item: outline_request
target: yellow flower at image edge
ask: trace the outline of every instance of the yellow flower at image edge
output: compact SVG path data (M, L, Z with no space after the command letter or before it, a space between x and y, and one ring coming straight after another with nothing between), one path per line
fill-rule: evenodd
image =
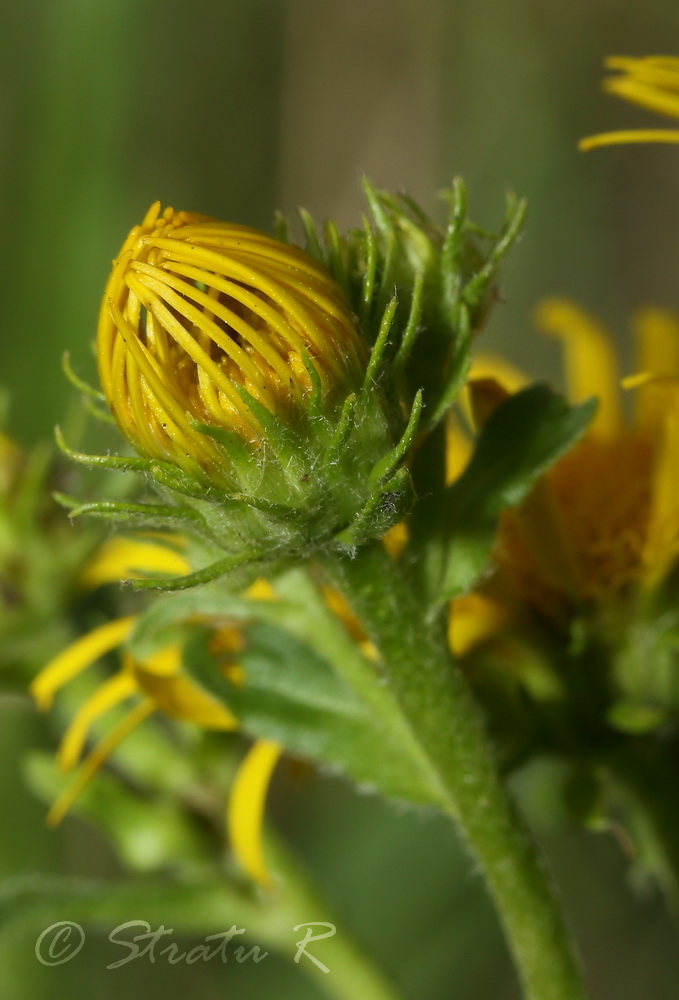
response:
M120 670L102 683L80 707L65 732L56 757L59 768L67 772L78 765L92 727L107 712L128 701L134 702L127 712L85 758L72 781L52 805L47 820L56 825L108 758L133 730L157 711L206 729L231 732L239 728L237 719L219 702L195 684L182 670L180 649L171 644L138 663L124 651ZM272 883L263 857L262 834L264 804L270 777L283 749L270 741L256 741L243 759L230 795L227 822L232 847L244 870L265 887ZM108 653L124 645L138 619L133 614L98 626L55 657L34 679L30 689L40 709L50 709L54 696L61 688ZM116 538L105 544L83 573L83 581L93 586L135 576L137 571L170 570L183 573L188 569L180 556L170 550L147 542ZM216 631L214 649L239 645L233 629ZM253 587L253 597L270 597L269 589ZM228 668L234 683L243 683L237 667Z
M619 71L619 75L607 78L602 86L606 92L664 116L679 120L679 58L670 56L649 56L641 58L619 57L608 58L605 64L608 69ZM657 142L666 143L679 143L679 129L635 129L603 133L583 139L578 145L583 152L596 147L618 144Z
M160 215L160 203L154 204L141 225L132 230L115 261L101 307L97 341L100 380L107 402L123 434L143 455L177 464L193 474L197 467L217 479L225 458L215 441L196 430L194 424L207 424L234 434L256 447L263 432L247 400L251 397L285 423L295 423L304 412L316 382L329 405L342 401L359 383L364 367L364 348L342 290L323 268L299 248L278 241L256 230L168 208Z
M620 599L634 590L648 590L661 582L679 555L679 356L679 322L672 314L656 309L644 309L635 318L637 365L644 374L624 383L633 388L634 420L624 419L616 356L609 336L596 320L569 302L555 299L542 302L535 315L541 329L564 343L569 395L574 403L595 395L599 400L598 414L583 440L542 477L522 506L502 516L493 554L494 575L478 594L453 602L451 630L456 628L458 652L464 652L502 629L512 608L522 602L550 614L561 606L585 602L604 603ZM470 447L464 439L451 437L452 451L463 455ZM483 377L492 375L493 363L484 361ZM464 465L452 455L448 464Z

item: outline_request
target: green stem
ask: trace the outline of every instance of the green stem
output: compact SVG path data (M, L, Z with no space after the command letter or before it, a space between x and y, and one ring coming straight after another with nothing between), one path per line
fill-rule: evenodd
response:
M537 849L497 771L478 708L448 653L444 619L428 623L425 611L413 588L378 542L361 548L355 558L336 555L326 557L325 566L380 652L386 677L417 740L434 766L448 794L450 810L458 822L482 868L505 931L528 1000L585 1000L587 994L571 939L549 877Z

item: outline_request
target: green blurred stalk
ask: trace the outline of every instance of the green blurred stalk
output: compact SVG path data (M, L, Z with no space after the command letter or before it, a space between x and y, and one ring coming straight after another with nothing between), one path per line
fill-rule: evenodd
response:
M169 934L205 936L227 934L231 927L236 931L218 958L218 942L197 942L211 952L216 963L263 960L268 948L286 960L297 962L301 974L310 976L330 1000L400 1000L400 994L349 934L327 904L308 881L295 858L271 832L266 837L267 858L281 883L266 895L215 872L210 880L129 878L121 883L34 875L0 883L0 932L19 934L34 933L64 919L82 924L87 932L95 926L107 935L141 914L152 932L164 927ZM110 962L134 958L132 945L135 935L146 932L141 926L116 934L116 950L110 954ZM303 954L297 951L309 921L331 924L336 933L322 941L309 941ZM165 960L162 950L172 944L173 937L163 937L145 957L145 962L171 963L172 954ZM150 943L150 939L139 941L137 959ZM122 941L130 943L124 951L119 947ZM235 950L244 948L240 960ZM246 959L255 945L254 957ZM326 927L314 932L321 936Z

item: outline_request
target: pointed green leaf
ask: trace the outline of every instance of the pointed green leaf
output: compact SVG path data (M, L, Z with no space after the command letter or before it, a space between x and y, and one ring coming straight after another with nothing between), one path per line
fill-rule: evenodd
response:
M484 426L467 469L440 499L427 544L430 575L438 602L442 602L470 590L487 561L501 511L516 505L524 498L538 477L576 442L585 431L595 411L596 402L591 400L579 406L571 407L547 386L538 384L512 396L495 411Z

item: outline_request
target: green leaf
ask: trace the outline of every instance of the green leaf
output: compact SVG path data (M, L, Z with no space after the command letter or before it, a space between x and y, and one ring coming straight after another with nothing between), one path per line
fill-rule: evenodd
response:
M282 629L263 623L256 623L247 628L247 645L237 658L245 674L245 684L231 685L222 678L204 644L191 644L186 651L186 668L201 685L223 700L249 734L281 743L286 749L350 777L361 785L376 789L386 796L418 804L438 801L423 777L421 768L368 707L317 653Z
M431 527L426 545L427 575L435 600L441 603L470 590L487 562L500 513L520 503L540 476L582 436L595 412L596 402L592 400L572 408L546 385L534 385L512 396L495 411L483 427L470 463L461 477L438 498L436 516L430 520Z

